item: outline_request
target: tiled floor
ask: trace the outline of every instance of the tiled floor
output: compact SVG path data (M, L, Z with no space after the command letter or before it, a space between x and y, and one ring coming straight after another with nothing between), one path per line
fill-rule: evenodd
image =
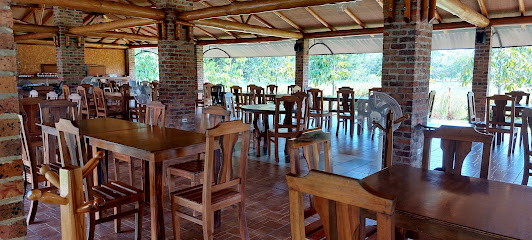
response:
M290 235L288 193L285 176L289 171L289 162L281 150L279 163L267 156L255 157L255 149L250 150L247 175L248 179L246 189L246 210L248 227L251 239L289 239ZM332 142L334 169L335 173L357 178L362 178L380 170L376 159L378 147L377 137L373 142L367 130L360 135L352 138L340 131L339 137L335 137L333 127ZM522 149L518 147L512 157L507 157L507 145L495 146L491 163L489 179L517 184L521 183L523 167L523 157ZM60 215L58 206L40 204L36 219L36 223L29 226L27 239L60 239ZM215 239L239 239L239 232L237 221L236 208L226 208L222 214L222 226L215 230ZM132 216L123 222L123 233L114 233L112 221L96 227L96 239L132 239L134 222ZM467 158L463 167L463 175L479 177L481 147L475 144L472 152ZM202 239L202 233L201 226L182 220L182 239ZM167 239L172 239L172 225L168 193L165 191L165 223ZM441 167L441 152L438 141L434 139L432 153L431 168ZM149 206L143 217L143 239L150 239L150 221ZM123 166L120 178L123 181L127 181L128 174ZM189 182L182 180L181 186L186 186ZM142 173L137 167L137 176ZM140 166L138 160L135 165ZM26 200L26 211L28 206Z

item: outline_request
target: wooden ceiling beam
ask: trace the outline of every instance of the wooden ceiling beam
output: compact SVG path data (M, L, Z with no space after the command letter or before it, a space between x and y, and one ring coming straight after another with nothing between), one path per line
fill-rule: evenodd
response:
M31 17L35 14L36 9L32 9L31 11L22 18L22 21L27 22L30 18Z
M225 33L235 38L241 38L238 35L229 31L226 31L224 30ZM203 0L201 0L200 3L202 4L208 8L214 7L212 5L207 2ZM225 19L227 19L229 21L234 22L238 22L237 20L232 17L226 16Z
M142 35L130 33L120 32L108 32L98 33L90 32L92 33L88 33L85 35L92 37L98 37L117 38L121 38L130 40L147 41L153 41L157 42L158 41L158 37L154 36Z
M478 0L478 4L482 14L486 17L488 17L488 12L484 2L484 0Z
M83 25L85 25L92 21L95 17L96 16L92 14L88 14L83 20Z
M235 16L245 14L249 14L280 10L285 10L295 8L315 6L345 2L349 2L353 0L292 0L288 1L284 0L256 0L252 1L236 2L231 4L184 12L178 14L177 18L183 21L188 21L227 16Z
M437 0L437 6L449 12L467 22L479 27L484 27L489 26L490 20L483 15L477 12L468 6L463 3L459 0Z
M136 27L154 24L156 22L150 19L134 18L129 18L125 19L117 20L111 22L96 24L76 27L70 28L70 32L74 34L81 34L91 32L103 32L116 29L125 28Z
M53 11L52 11L49 13L43 18L42 25L45 25L53 16Z
M24 40L35 40L47 38L51 38L55 36L57 34L53 33L28 33L30 34L19 35L15 35L14 37L15 41Z
M251 38L233 39L213 40L199 40L197 41L197 45L226 44L230 44L251 43L272 42L278 41L282 41L287 40L286 38L272 37L263 37L259 38Z
M327 28L332 31L335 31L335 29L329 24L320 16L313 10L309 7L305 7L305 10L308 12L317 20L323 25Z
M519 8L521 16L524 16L526 11L525 4L524 5L524 0L518 0L519 6Z
M220 40L218 39L220 38L215 35L211 33L200 27L196 26L195 27L198 31L202 32L207 35L218 40Z
M37 25L31 24L24 24L16 23L14 24L13 25L13 31L16 32L20 32L39 33L56 33L59 31L58 27L52 26Z
M304 32L304 30L294 22L287 17L285 15L278 11L274 11L274 15L275 14L284 21L296 29L300 32Z
M25 3L40 4L44 4L48 6L55 6L66 7L84 11L89 12L110 13L129 16L152 19L157 20L162 20L165 18L165 14L163 10L155 9L148 7L143 7L135 5L101 0L15 0L12 2Z
M231 31L243 32L267 36L272 36L293 39L299 39L304 36L300 33L299 33L277 29L272 29L264 27L235 22L225 21L227 20L213 19L207 20L199 20L191 22L196 25L203 26Z
M85 47L88 48L93 48L114 49L128 49L129 47L125 45L113 44L99 43L85 42ZM32 45L34 45L55 46L54 42L53 41L39 40L20 40L15 42L17 42L17 44Z
M272 25L260 17L256 14L252 14L250 15L262 24L269 28L275 28Z
M352 11L348 8L346 7L343 9L345 13L359 25L363 28L367 28L367 27Z

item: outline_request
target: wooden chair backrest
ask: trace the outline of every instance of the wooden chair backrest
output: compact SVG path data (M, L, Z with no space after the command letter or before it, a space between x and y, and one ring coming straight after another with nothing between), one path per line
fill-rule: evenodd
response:
M236 116L234 100L234 96L232 93L228 92L226 92L224 96L224 105L226 110L230 111L231 115L231 118L235 118Z
M526 164L530 161L530 157L532 154L531 142L529 134L532 127L532 109L528 108L525 108L521 111L522 115L522 121L521 132L523 141L524 155L525 164Z
M93 95L95 107L97 112L97 116L107 117L107 103L105 99L104 93L102 89L98 87L94 87L93 90Z
M238 86L232 86L231 85L230 90L234 97L234 103L235 103L237 107L239 107L244 104L244 97L242 93L242 87Z
M303 121L305 125L305 127L309 117L308 115L309 111L309 94L301 91L293 94L292 95L300 98L301 100L302 98L302 106L300 110L301 110L302 117L302 121Z
M211 94L215 94L213 95L212 96L212 100L213 104L222 104L223 100L223 94L225 91L225 86L221 84L218 84L211 87Z
M40 98L24 98L19 100L19 104L22 114L25 118L28 130L28 134L30 137L35 136L41 136L41 131L40 127L34 124L41 122L40 117L40 111L39 104L48 101Z
M130 85L128 84L123 84L120 89L120 92L122 96L130 96Z
M529 104L530 94L523 91L512 91L508 93L505 94L515 98L516 100L516 104L521 104L522 99L525 98L525 102L523 104Z
M376 192L367 187L360 180L356 179L315 170L311 170L306 176L291 174L287 174L287 180L289 191L291 230L291 235L292 239L306 239L305 233L304 208L303 193L311 194L314 198L314 207L319 215L324 227L326 238L329 239L350 240L355 239L360 240L365 238L365 221L361 221L361 209L366 209L377 214L377 224L378 240L384 240L395 239L395 228L393 216L395 209L395 197Z
M80 105L79 109L82 111L88 111L88 105L89 107L88 100L89 102L88 98L87 91L83 86L79 86L76 88L76 92L81 96Z
M247 84L247 89L246 89L248 93L250 93L254 92L254 88L257 87L255 84L249 84L248 86Z
M38 173L36 165L36 157L34 149L29 147L29 143L28 139L29 135L27 126L24 120L22 115L18 115L20 123L20 128L19 135L20 133L22 151L21 152L23 165L24 165L27 176L31 176L29 177L33 178L28 180L32 183L37 183L37 173Z
M145 122L145 124L157 126L161 127L165 127L166 111L166 106L162 103L157 101L154 101L146 103Z
M117 81L109 81L109 85L112 91L113 92L117 92L118 90L118 86L116 82Z
M64 167L72 165L83 167L86 161L84 151L85 153L85 149L84 142L81 138L80 131L78 127L74 126L70 120L60 119L59 122L55 123L55 126L58 132L59 138L58 138L60 154L61 164Z
M429 92L428 105L428 118L431 118L434 105L434 103L436 92L434 90Z
M202 109L202 115L200 127L200 133L205 133L206 129L212 128L221 122L227 121L231 120L230 119L231 112L225 109L224 107L220 106L209 106Z
M78 116L77 109L77 104L73 102L66 100L54 100L56 101L51 101L40 103L39 104L41 120L41 123L57 123L60 119L77 120Z
M58 95L55 91L51 91L46 94L46 99L49 100L57 100L59 96Z
M283 96L283 97L275 99L275 113L273 121L274 121L274 130L277 134L281 128L286 128L295 133L295 135L299 135L306 125L302 120L303 118L303 99L299 97L295 96ZM281 105L285 106L284 107L284 112L281 112Z
M355 102L354 91L350 89L341 89L337 91L337 104L338 102L337 108L338 114L354 114L355 112Z
M322 114L323 112L324 107L323 92L322 90L314 88L310 89L308 89L307 92L309 95L309 110L312 111L317 114Z
M204 83L203 88L203 100L206 101L211 101L212 96L211 89L213 85L213 84L206 82L208 83Z
M468 117L469 123L473 123L479 120L477 118L476 115L476 110L474 94L471 90L470 92L467 93L468 112Z
M493 125L510 126L512 129L515 125L515 102L516 104L515 98L505 95L495 95L486 98L486 121L488 133L493 127ZM510 104L510 123L506 122L506 108L509 102ZM493 101L495 105L493 109L490 105Z
M271 84L273 85L267 85L266 90L267 88L267 93L270 94L277 94L278 92L278 86L276 85Z
M253 91L250 98L250 103L248 104L266 104L265 89L261 87L255 86L253 89Z
M64 99L68 100L70 95L71 95L71 91L68 85L67 86L66 84L62 86L62 94Z
M294 90L294 88L298 85L289 85L287 88L287 94L291 95L291 94L295 93Z
M203 205L210 205L212 200L211 196L213 192L235 187L241 193L243 198L245 195L246 172L247 162L247 158L249 150L250 132L251 124L246 124L236 119L235 121L221 122L214 127L206 131L206 136L207 140L206 147L204 169L204 173L212 173L214 170L214 154L219 145L214 142L218 139L222 154L222 162L218 184L213 184L213 174L208 174L204 174L203 189ZM239 159L239 172L238 176L232 176L233 156L236 144L240 136L242 140Z
M40 95L39 94L37 90L31 90L29 94L29 97L32 98L36 98Z
M433 138L437 138L441 139L441 146L443 153L443 167L445 172L455 174L461 175L462 166L465 158L471 151L472 143L475 142L483 143L482 162L488 162L491 158L491 148L493 140L493 135L478 132L472 127L440 126L442 127L432 130L424 130L424 142L422 164L422 168L428 169L429 167L431 148L431 142ZM487 175L481 174L481 178L487 178Z
M332 160L331 139L331 135L320 130L314 129L310 130L306 130L297 137L287 140L288 148L290 152L290 159L296 159L295 161L291 161L291 172L298 175L300 171L299 161L300 149L303 149L303 156L305 159L309 170L320 170L320 150L323 145L323 152L324 171L332 173L333 169Z
M372 92L382 92L382 88L370 88L368 91L370 95Z

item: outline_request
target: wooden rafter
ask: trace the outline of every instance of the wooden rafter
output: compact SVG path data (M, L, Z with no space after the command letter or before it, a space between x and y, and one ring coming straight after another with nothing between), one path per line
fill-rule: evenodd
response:
M486 17L488 17L488 12L484 2L484 0L478 0L478 4L482 14Z
M215 35L211 33L200 27L196 26L195 27L196 29L204 33L209 36L218 40L220 40L218 39L220 38Z
M525 4L524 5L524 0L518 0L519 6L519 8L521 16L524 16L526 11Z
M97 43L101 43L107 38L105 37L101 38L101 39L97 41Z
M252 14L251 16L264 25L269 28L274 28L273 26L263 19L260 17L256 15L258 14Z
M95 17L96 16L92 14L88 14L83 20L83 25L86 25L92 21Z
M376 1L380 6L382 8L384 4L383 1L384 0L376 0Z
M43 18L42 25L45 25L53 16L53 11L50 12Z
M36 10L37 9L32 9L31 11L22 18L22 21L26 22L35 14Z
M335 29L329 24L320 16L313 10L309 7L305 7L305 10L308 12L317 20L323 25L327 28L332 31L335 31Z
M287 17L285 15L278 11L274 11L274 15L275 14L280 18L290 25L296 29L300 32L304 32L303 29L294 22Z
M346 14L350 17L359 25L363 28L367 28L367 26L353 13L350 9L346 7L346 8L343 9Z
M435 16L436 20L440 23L443 23L442 20L441 16L437 10L436 10L434 14L435 14Z
M224 20L218 19L209 19L207 20L202 20L192 21L191 23L196 25L204 26L212 28L221 29L232 31L242 32L267 36L271 36L280 37L291 39L299 39L303 38L303 34L290 31L276 29L272 29L264 27L236 22L232 22Z
M226 31L224 29L224 32L231 36L235 38L240 38L237 34L233 33L234 32ZM202 4L208 8L214 7L212 5L207 2L203 0L201 0L200 3ZM232 17L226 16L225 19L227 19L229 21L234 22L238 22L237 20Z
M474 10L470 7L459 0L438 0L436 6L460 18L465 21L474 25L478 27L486 27L490 24L490 20L483 15Z

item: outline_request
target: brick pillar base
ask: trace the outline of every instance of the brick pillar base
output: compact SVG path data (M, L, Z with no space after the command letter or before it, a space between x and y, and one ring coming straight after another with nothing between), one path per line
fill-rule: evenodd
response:
M59 39L59 46L56 46L56 57L59 80L64 81L69 87L76 87L86 75L85 67L84 48L84 37L79 38L69 34L69 28L83 25L82 11L59 7L54 7L54 24L59 27L58 37Z
M20 125L18 118L19 108L15 74L17 66L16 63L16 54L13 33L12 34L13 19L10 7L10 1L0 0L0 130L0 189L1 189L0 202L0 239L14 239L18 238L23 239L26 235L26 223L24 217L24 205L22 200L24 192L24 181L22 176L21 143L19 136Z
M127 56L128 72L130 79L135 80L136 80L136 75L135 56L135 49L127 49L126 51L125 49Z
M421 162L423 142L423 133L418 124L426 123L428 111L428 92L430 69L432 30L432 24L420 20L419 10L421 6L422 0L411 0L413 17L410 23L404 22L403 9L403 1L396 1L394 22L384 24L382 83L383 91L396 99L401 106L404 113L409 114L410 118L402 123L401 127L394 133L394 141L393 162L405 163L414 166L420 166ZM387 1L383 4L387 6Z
M163 9L167 12L165 21L161 24L166 24L166 36L159 36L163 39L158 41L160 90L160 99L167 107L167 118L166 122L168 127L184 129L185 130L195 130L195 105L196 73L195 49L192 37L187 31L188 26L180 25L176 27L175 23L176 19L174 11L188 11L192 10L193 0L156 0L157 8ZM181 31L177 35L176 30Z
M480 119L484 120L486 112L485 106L486 102L486 98L489 92L490 61L491 55L491 46L492 30L490 26L486 28L477 28L476 31L477 34L481 34L485 33L486 37L486 41L484 43L480 42L476 42L475 46L474 65L472 85L472 90L475 96L476 116Z
M197 45L195 47L195 52L197 76L196 80L197 82L197 89L201 90L202 88L203 90L204 78L204 51L203 46Z
M301 47L300 51L296 52L295 61L296 61L295 66L295 84L299 86L303 89L308 86L309 66L309 40L307 39L300 39L296 41L296 43L300 47Z

